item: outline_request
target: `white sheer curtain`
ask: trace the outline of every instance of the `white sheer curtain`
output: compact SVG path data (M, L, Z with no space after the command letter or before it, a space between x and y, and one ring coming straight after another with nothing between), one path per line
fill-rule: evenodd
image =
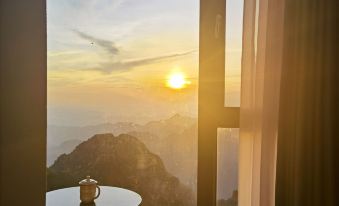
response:
M276 150L279 104L280 76L282 63L282 45L283 41L282 34L284 14L284 1L280 0L245 0L244 9L244 24L243 45L242 68L241 102L240 109L240 136L239 159L239 206L273 206L275 201L275 180Z

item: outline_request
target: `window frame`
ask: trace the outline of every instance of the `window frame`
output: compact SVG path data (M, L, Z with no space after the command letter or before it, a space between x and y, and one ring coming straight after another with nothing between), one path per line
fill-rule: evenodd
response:
M5 124L0 125L2 130L1 143L2 152L1 157L1 188L4 188L0 202L6 204L24 204L28 202L37 205L45 205L45 198L46 170L45 166L46 148L46 44L46 0L35 0L24 3L16 0L6 0L1 4L7 11L2 14L3 22L15 22L16 26L5 29L1 40L3 48L13 48L13 42L20 41L15 48L20 52L9 53L5 49L1 51L2 67L1 72L3 79L9 79L2 84L1 95L9 104L1 103L2 111L9 111L2 113L3 119L7 119ZM199 144L199 158L198 173L198 206L207 206L216 201L216 195L212 195L216 190L216 185L206 187L203 183L212 180L211 184L216 184L216 176L204 178L203 174L213 174L206 165L199 164L215 156L205 153L215 146L213 141L210 145L208 135L204 134L204 129L219 124L219 120L215 120L213 113L218 116L239 118L239 108L221 109L225 112L218 112L215 108L207 107L208 99L199 103L199 112L202 117L207 116L206 120L199 119L199 143L207 143L206 145ZM214 36L213 32L209 33L208 28L214 31L216 11L226 7L221 6L224 0L200 0L201 16L200 14L201 24L200 33L201 43L208 44L208 39ZM208 72L207 62L215 63L210 60L202 58L212 56L200 50L200 73ZM270 18L279 31L283 30L283 19L275 20ZM24 82L17 75L17 68L25 68L20 70L26 78ZM200 90L199 101L202 95L213 96L208 91ZM202 84L207 88L209 78L203 78ZM27 159L34 159L34 163L27 167ZM239 125L239 121L233 121L223 123L234 124ZM281 16L285 10L276 8ZM200 49L208 48L208 45L200 45ZM20 107L20 114L26 114L24 118L22 115L12 115L18 113ZM18 92L14 93L5 91L11 91L15 88ZM19 172L23 167L26 175ZM214 109L210 113L204 108ZM32 121L31 117L33 117L40 121ZM284 5L284 1L275 4ZM210 133L216 135L216 129ZM32 31L26 28L37 28ZM26 101L15 101L22 98ZM19 194L21 198L13 198ZM27 18L31 21L21 21ZM213 162L207 162L207 166L213 163ZM22 155L18 155L18 148ZM245 25L248 20L245 16ZM17 164L12 164L14 159ZM14 63L12 59L18 59ZM203 30L207 28L206 34ZM250 7L245 3L246 8ZM35 98L31 98L33 93ZM31 111L33 115L28 115ZM35 59L29 61L26 59Z
M239 153L238 206L269 206L275 204L275 187L277 152L279 102L280 80L280 74L282 69L284 24L286 2L279 0L244 0L244 5L241 79L241 109L229 107L224 108L225 54L225 22L226 0L200 0L200 33L199 80L198 125L198 206L216 205L217 163L217 127L230 128L239 127Z
M200 40L199 49L199 70L198 115L198 171L197 206L216 205L217 198L217 128L239 128L240 122L240 107L224 107L225 97L225 32L226 0L200 0L200 29L199 36Z

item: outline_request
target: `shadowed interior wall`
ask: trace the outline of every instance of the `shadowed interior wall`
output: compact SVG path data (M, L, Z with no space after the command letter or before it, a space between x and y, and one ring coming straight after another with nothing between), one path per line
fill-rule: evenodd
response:
M276 206L298 206L302 205L313 206L330 206L339 205L338 195L339 175L338 167L339 143L338 145L339 135L338 131L339 127L338 111L339 89L338 44L334 42L338 39L338 1L324 0L286 0L285 12L283 61L281 85L280 108L277 165L276 200Z
M1 136L0 143L0 206L10 206L29 205L40 206L45 205L45 175L46 123L46 33L45 0L28 0L24 1L16 0L0 0L0 101L0 132Z

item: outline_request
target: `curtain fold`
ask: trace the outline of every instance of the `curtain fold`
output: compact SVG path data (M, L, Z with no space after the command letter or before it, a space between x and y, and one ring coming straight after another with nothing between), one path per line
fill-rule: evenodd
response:
M322 0L286 0L285 9L284 38L283 64L281 81L279 123L276 190L276 206L298 206L302 205L309 206L330 206L338 205L338 179L339 173L337 156L339 155L338 134L339 121L338 116L338 102L339 98L338 47L336 43L338 36L338 1Z
M278 129L279 94L282 63L283 39L284 1L278 0L245 0L242 69L241 103L240 110L240 134L239 157L239 206L273 206L275 201L275 176L276 154L276 145Z

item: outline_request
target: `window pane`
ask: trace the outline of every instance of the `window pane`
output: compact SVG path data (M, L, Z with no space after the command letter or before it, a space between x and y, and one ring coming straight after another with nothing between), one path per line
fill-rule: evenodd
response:
M240 107L240 98L241 76L241 67L242 45L243 21L243 12L244 0L226 0L226 40L225 51L226 55L225 60L225 107Z
M218 148L217 155L218 153L217 168L217 206L238 206L238 163L239 141L239 128L218 128L218 141L217 139Z
M109 1L105 0L47 0L48 45L48 116L47 187L48 191L69 187L78 186L78 182L89 175L103 185L125 188L136 192L142 196L144 205L152 206L171 205L196 205L197 135L197 99L199 20L199 0L152 0L142 1L120 0Z

